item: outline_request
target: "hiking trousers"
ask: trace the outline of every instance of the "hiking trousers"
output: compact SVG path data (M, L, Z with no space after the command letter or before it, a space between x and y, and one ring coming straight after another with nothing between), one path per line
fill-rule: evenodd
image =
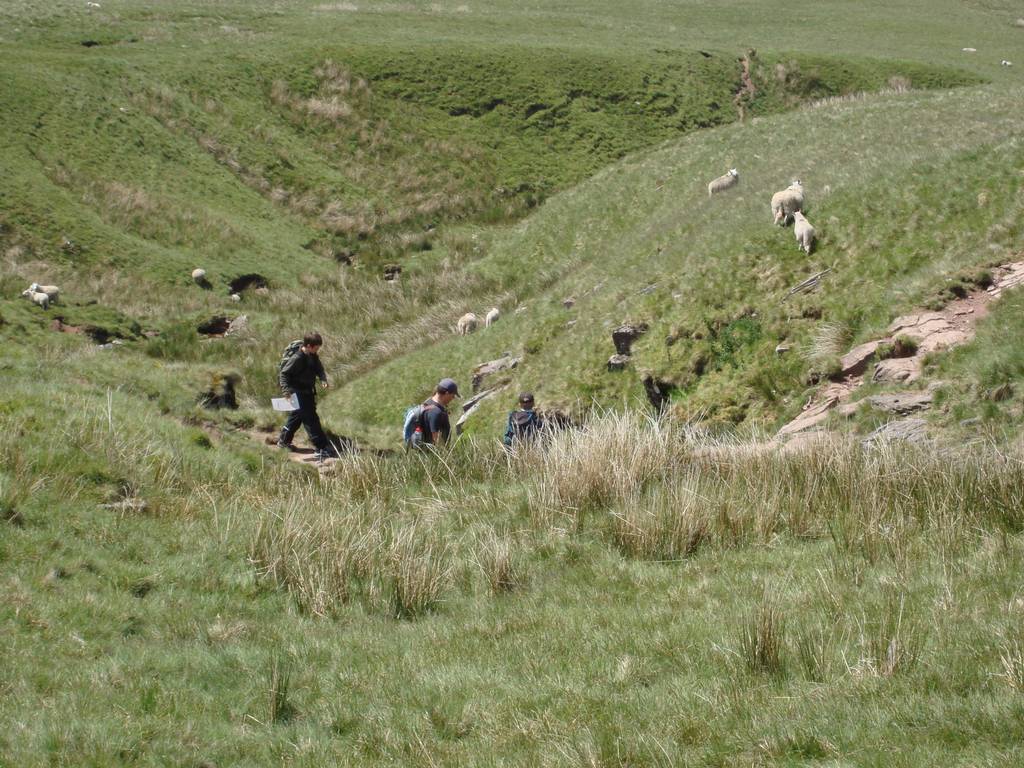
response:
M292 440L300 425L304 427L309 438L315 449L319 451L325 450L328 446L328 440L323 430L316 408L316 397L314 392L297 392L299 406L297 410L290 412L287 420L282 430L279 441L284 444L291 444Z

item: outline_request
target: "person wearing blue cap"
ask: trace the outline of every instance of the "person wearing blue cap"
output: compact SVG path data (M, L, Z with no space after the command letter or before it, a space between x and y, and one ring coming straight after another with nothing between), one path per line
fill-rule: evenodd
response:
M420 423L417 427L417 431L422 431L422 443L436 446L448 443L451 430L447 408L453 399L459 396L457 385L455 381L449 378L443 378L436 387L434 395L423 403L420 414Z

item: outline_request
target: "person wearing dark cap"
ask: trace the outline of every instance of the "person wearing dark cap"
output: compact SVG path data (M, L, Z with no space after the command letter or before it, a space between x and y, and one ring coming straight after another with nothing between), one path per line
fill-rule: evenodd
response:
M518 400L519 409L510 412L506 431L503 440L504 445L511 447L517 442L529 442L535 439L543 427L543 420L534 409L534 395L529 392L522 392Z
M437 385L431 398L424 402L421 410L420 425L422 432L422 443L437 446L448 443L451 430L447 406L459 395L456 382L449 378L444 378Z

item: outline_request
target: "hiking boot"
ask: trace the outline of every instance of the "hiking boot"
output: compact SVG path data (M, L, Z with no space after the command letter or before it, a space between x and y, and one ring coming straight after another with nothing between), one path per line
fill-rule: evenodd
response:
M290 452L294 452L298 450L293 444L284 442L279 439L275 444L278 448L286 450Z
M332 446L328 445L328 446L318 450L314 453L314 457L317 462L321 462L327 459L336 459L340 457L338 451Z

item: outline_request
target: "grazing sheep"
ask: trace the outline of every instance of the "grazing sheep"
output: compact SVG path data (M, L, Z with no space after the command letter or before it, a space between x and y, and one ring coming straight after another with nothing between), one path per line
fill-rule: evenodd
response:
M1012 66L1012 62L1004 59L1000 62L1002 66Z
M495 307L488 311L485 317L485 327L489 327L495 322L499 319L500 315L499 309Z
M191 276L193 280L196 284L201 285L205 284L207 279L205 269L200 268L196 268L191 272Z
M794 233L798 247L804 250L806 254L810 255L816 237L816 233L814 228L806 218L802 212L798 211L793 213L794 221Z
M240 294L236 293L232 293L230 296L230 300L234 302L240 302L241 298Z
M43 292L37 292L27 288L21 295L28 298L33 302L45 310L49 309L50 300L48 295Z
M59 287L54 285L43 285L33 282L29 287L29 291L45 293L51 302L56 302L59 298Z
M470 312L461 316L457 322L457 332L461 335L466 335L473 332L477 329L479 322L478 318L474 313Z
M800 180L795 180L789 187L774 194L771 199L771 207L774 223L785 226L789 224L795 212L803 210L804 200L803 188Z
M737 185L738 181L738 171L735 169L731 169L724 175L719 177L708 183L708 192L709 196L729 189Z

